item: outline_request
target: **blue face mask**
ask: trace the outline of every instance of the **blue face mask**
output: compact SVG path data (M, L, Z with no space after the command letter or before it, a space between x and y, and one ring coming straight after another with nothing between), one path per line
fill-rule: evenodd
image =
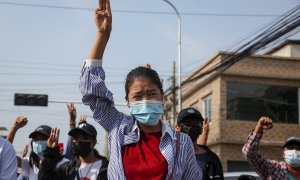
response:
M133 102L129 104L130 108L130 114L134 116L137 121L143 124L147 125L152 126L156 125L159 121L163 113L163 109L162 102L160 101L151 100L148 100L144 101L139 101Z
M295 168L298 167L300 167L300 151L294 150L288 150L284 151L284 158L286 162L290 165Z
M47 141L35 141L37 142L32 142L32 148L33 152L39 156L39 157L43 157L43 153L47 146Z

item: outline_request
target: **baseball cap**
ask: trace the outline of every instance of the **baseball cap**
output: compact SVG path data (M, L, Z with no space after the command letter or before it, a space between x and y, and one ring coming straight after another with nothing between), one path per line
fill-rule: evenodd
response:
M290 137L284 142L283 146L286 146L288 143L295 142L300 144L300 137L297 137L294 136Z
M179 112L177 120L177 124L179 124L183 122L186 118L192 118L196 119L200 121L204 121L204 120L200 112L194 108L190 108L192 107L184 109Z
M52 128L50 126L44 125L42 125L38 127L29 135L29 138L33 138L35 135L41 133L39 134L43 134L47 136L50 136L51 130Z
M90 124L86 123L80 123L77 127L69 131L68 135L73 136L79 132L83 132L87 134L92 137L96 137L97 136L97 132L95 128L95 127Z

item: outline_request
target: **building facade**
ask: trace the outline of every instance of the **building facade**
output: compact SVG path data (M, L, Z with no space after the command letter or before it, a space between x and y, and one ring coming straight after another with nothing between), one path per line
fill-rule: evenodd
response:
M263 154L268 158L282 160L282 155L281 153L283 141L290 136L300 136L300 46L300 42L288 40L276 48L263 55L252 55L242 59L224 71L216 71L195 80L194 78L218 64L232 54L225 52L218 53L183 81L182 92L182 108L193 107L199 110L204 117L208 117L210 124L210 132L207 145L220 157L225 172L249 170L249 167L241 152L243 146L248 135L254 128L258 119L262 116L267 116L272 118L274 123L273 129L264 133L261 143L261 149ZM166 90L165 119L173 122L172 109L172 90Z

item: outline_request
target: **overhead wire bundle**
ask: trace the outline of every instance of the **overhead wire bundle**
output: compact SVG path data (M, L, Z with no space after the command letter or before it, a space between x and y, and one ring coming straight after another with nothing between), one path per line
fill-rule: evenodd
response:
M218 63L209 69L192 78L182 82L182 86L194 81L207 75L215 71L222 72L237 62L248 56L265 48L271 43L274 44L283 39L295 34L295 30L299 31L300 21L300 4L294 8L290 10L268 25L264 28L263 28L261 33L256 36L251 40L238 48L229 56L222 60Z

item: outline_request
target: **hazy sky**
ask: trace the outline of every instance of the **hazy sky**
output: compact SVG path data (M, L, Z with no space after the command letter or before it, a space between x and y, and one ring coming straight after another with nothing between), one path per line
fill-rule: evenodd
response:
M40 125L45 124L61 128L61 141L65 141L67 137L69 119L66 104L50 103L48 107L17 107L13 105L14 93L43 93L48 94L50 100L64 100L81 101L81 96L78 89L78 81L83 62L86 57L95 36L96 30L93 19L93 10L97 4L97 0L53 0L49 1L33 0L10 0L4 1L0 0L0 118L0 126L10 128L17 115L26 115L29 120L28 125L19 131L15 139L14 146L18 152L29 141L28 134ZM164 12L172 13L174 12L169 5L161 0L110 0L113 12L113 30L104 57L104 66L107 77L106 81L114 95L115 102L124 103L124 80L130 69L149 62L159 73L164 80L164 89L170 85L171 67L172 61L177 61L177 18L175 14L164 14ZM182 26L182 73L184 77L202 64L220 50L231 50L230 47L249 35L255 32L298 4L297 0L232 0L228 1L206 0L171 0L181 14ZM98 131L98 147L102 153L104 133L100 125L96 124L90 117L88 121L95 125ZM77 105L78 114L91 114L88 107ZM127 112L127 107L118 107L122 111ZM50 7L72 7L76 9L56 8Z

